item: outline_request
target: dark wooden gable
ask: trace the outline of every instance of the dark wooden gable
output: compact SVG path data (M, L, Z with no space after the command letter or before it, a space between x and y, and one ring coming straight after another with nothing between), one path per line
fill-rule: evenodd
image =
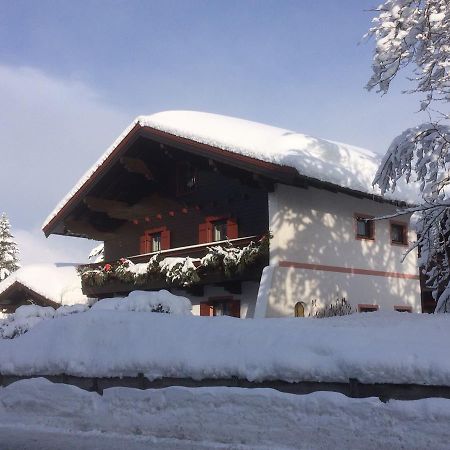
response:
M19 306L35 304L41 306L50 306L56 308L60 306L59 304L45 297L19 282L20 281L15 281L13 284L0 294L0 312L13 313Z
M106 251L106 258L140 253L135 235L144 233L146 229L164 225L177 230L173 235L172 247L198 243L198 225L204 221L206 216L224 216L231 218L238 215L243 236L266 232L268 227L267 192L273 189L272 182L266 177L223 163L145 138L141 136L109 169L99 180L65 220L65 234L87 237L107 242L120 241L117 251ZM187 169L196 176L194 189L183 192L180 188L180 173ZM132 241L133 245L125 242Z

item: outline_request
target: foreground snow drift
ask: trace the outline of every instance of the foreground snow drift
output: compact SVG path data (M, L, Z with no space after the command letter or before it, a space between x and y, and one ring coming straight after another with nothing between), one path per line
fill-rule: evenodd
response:
M126 297L106 298L99 301L93 300L92 310L98 310L129 311L144 313L153 312L182 315L191 315L192 304L187 298L174 295L166 290L154 291L156 292L144 291L133 291ZM0 317L0 339L4 338L8 339L17 337L27 332L43 320L50 319L87 311L90 307L86 304L76 304L69 306L63 305L56 309L49 307L45 307L34 305L25 305L18 307L14 314L9 314L4 318Z
M3 445L7 445L2 430L17 427L18 434L28 430L79 433L80 438L87 433L100 432L104 436L135 436L142 442L147 438L149 443L155 445L159 439L175 439L171 448L188 448L179 444L190 442L193 449L208 442L207 448L241 448L275 449L288 448L320 449L351 448L356 449L399 448L418 449L428 448L439 449L448 448L450 412L450 400L430 399L406 402L394 401L383 404L377 399L350 399L338 393L317 393L301 396L280 393L269 389L205 388L192 389L178 387L143 391L126 388L106 389L103 396L62 384L53 384L42 378L17 382L0 390L0 431ZM68 448L65 440L61 440L61 448Z
M161 377L222 378L234 376L248 380L325 381L338 381L347 382L349 378L358 378L361 382L412 383L442 385L450 385L450 360L441 349L450 339L450 315L421 315L401 313L370 313L325 319L264 319L244 320L227 317L201 317L105 310L91 310L86 312L43 321L27 333L13 340L0 340L0 373L19 375L43 375L62 374L99 377L134 376L142 373L150 379Z

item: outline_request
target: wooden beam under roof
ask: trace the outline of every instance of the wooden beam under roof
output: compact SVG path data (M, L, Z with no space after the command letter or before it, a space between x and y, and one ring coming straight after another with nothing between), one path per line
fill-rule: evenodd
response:
M137 204L131 205L121 201L106 199L98 197L88 196L83 201L91 211L104 213L111 218L124 220L132 222L137 220L148 221L150 216L167 210L176 211L180 211L186 206L182 203L169 198L162 197L155 193L147 197Z
M82 221L71 219L67 219L65 222L65 230L64 234L92 239L102 241L116 238L116 233L112 232L103 231L99 230L90 223L84 220Z
M138 158L126 157L124 156L120 158L120 162L128 172L133 173L139 174L143 176L150 181L154 181L155 179L153 172L148 166L146 162Z

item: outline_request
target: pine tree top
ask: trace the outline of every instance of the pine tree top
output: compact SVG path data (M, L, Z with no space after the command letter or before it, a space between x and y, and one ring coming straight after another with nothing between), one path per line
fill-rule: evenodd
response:
M10 223L7 214L3 213L0 217L0 281L8 276L20 267L18 260L18 247L10 230Z

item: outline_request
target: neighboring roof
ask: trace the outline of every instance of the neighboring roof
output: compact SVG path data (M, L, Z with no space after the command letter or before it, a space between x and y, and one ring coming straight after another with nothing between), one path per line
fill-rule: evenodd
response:
M76 271L76 267L72 265L66 265L60 266L53 264L36 264L23 267L14 272L4 280L0 282L0 295L16 283L20 284L53 302L64 305L70 305L88 302L88 298L82 294L81 287L81 281Z
M173 136L206 145L213 149L218 149L275 165L296 169L299 175L335 185L347 189L372 195L380 195L379 189L373 188L372 183L382 156L368 150L346 144L330 141L251 121L208 113L189 111L167 111L147 116L140 116L130 125L85 174L48 217L43 225L44 232L49 224L74 196L111 157L115 149L125 141L135 130L144 128L161 131ZM386 199L414 203L417 199L416 186L399 183L396 192L384 195Z

